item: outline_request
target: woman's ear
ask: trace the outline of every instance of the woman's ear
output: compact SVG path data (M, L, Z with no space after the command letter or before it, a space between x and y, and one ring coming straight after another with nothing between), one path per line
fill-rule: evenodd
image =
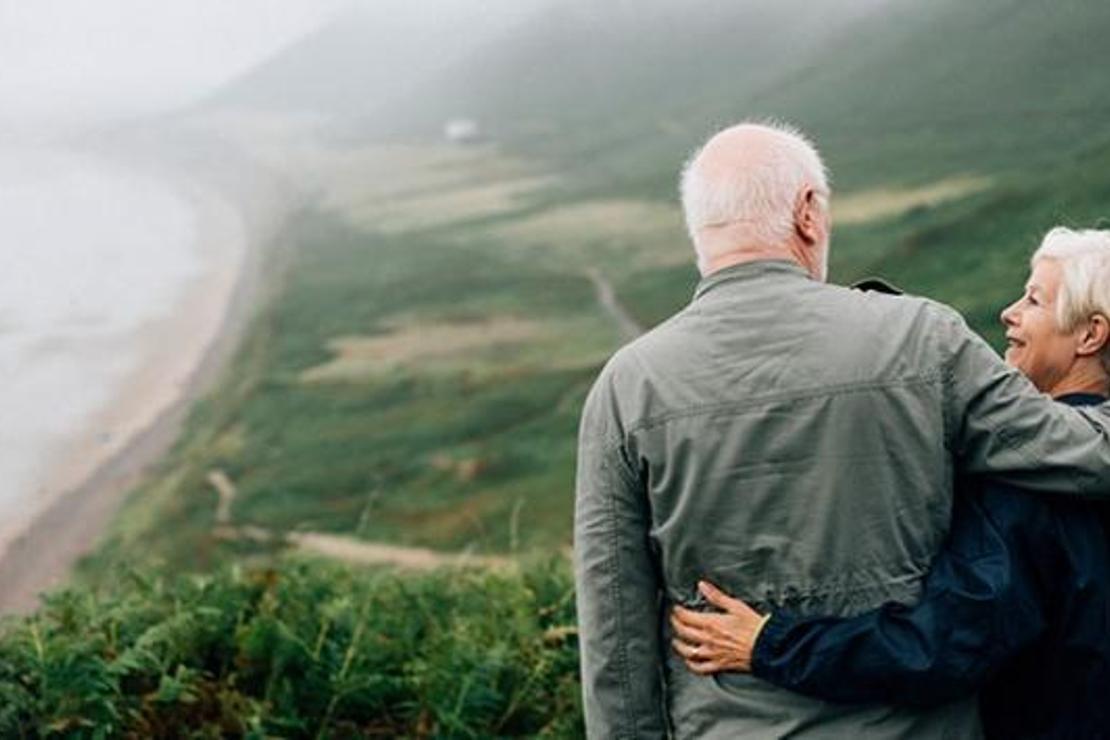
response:
M1110 339L1110 319L1101 314L1094 314L1087 321L1084 327L1080 331L1079 342L1076 352L1081 356L1089 356L1096 355L1104 351Z

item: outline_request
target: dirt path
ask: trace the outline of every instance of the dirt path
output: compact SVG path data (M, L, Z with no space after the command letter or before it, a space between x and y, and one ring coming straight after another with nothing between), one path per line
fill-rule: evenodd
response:
M235 486L224 472L220 470L213 470L208 474L207 479L218 495L218 502L216 516L217 525L228 525L231 521L231 505L237 492Z
M427 570L448 566L472 566L496 568L508 566L512 561L507 557L480 556L463 553L446 553L423 548L406 547L367 542L347 537L318 533L306 532L288 534L286 540L299 550L357 564L387 564L414 570Z
M644 332L644 328L637 322L620 302L612 285L598 269L590 267L586 269L585 273L594 286L597 299L602 308L616 323L624 341L629 341L639 336Z
M450 553L415 547L409 547L370 542L347 536L315 532L300 532L280 533L252 525L239 526L223 524L215 526L214 535L221 539L249 540L262 543L279 543L301 552L337 560L356 565L388 565L409 570L429 570L446 567L465 567L504 568L514 562L508 557L474 555L467 553Z
M499 568L508 566L513 560L507 557L482 556L465 553L447 553L424 548L409 547L370 542L353 537L317 532L300 532L280 533L253 525L236 525L232 523L231 508L237 490L228 476L222 470L213 470L206 477L218 496L216 523L213 534L220 539L243 539L267 543L278 542L299 551L360 565L388 565L411 570L428 570L444 567L476 567Z

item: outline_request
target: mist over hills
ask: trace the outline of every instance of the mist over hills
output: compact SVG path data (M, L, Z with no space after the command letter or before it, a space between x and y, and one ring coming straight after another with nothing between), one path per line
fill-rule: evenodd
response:
M650 190L674 171L674 157L719 125L748 116L788 118L814 133L826 145L841 181L851 184L892 177L890 159L910 158L899 177L923 180L967 167L968 157L988 167L1004 167L1021 158L1037 165L1090 140L1109 110L1110 77L1101 72L1110 64L1110 6L1085 0L1065 0L1050 4L1005 0L916 2L909 0L810 3L755 0L743 3L552 3L498 34L481 40L459 29L367 16L345 16L285 51L211 100L210 104L335 115L353 135L365 138L434 138L452 116L474 117L492 138L572 168L584 164L603 180L613 176Z
M797 48L808 48L885 2L855 3L850 12L835 10L840 3L774 3L758 0L738 4L713 1L679 5L670 0L597 4L571 0L556 0L525 16L525 20L476 34L472 26L448 28L432 20L350 12L302 39L209 99L207 105L294 112L311 112L358 118L367 133L396 135L437 133L445 117L466 114L478 117L497 135L522 137L596 120L615 110L667 109L705 99L714 87L730 91L732 96L753 94L765 80L801 62Z
M310 113L341 119L357 119L382 114L435 79L446 76L452 64L535 13L537 2L487 3L483 12L466 15L457 9L431 17L422 6L403 12L386 4L355 6L293 43L200 103L202 110L227 107L275 112Z

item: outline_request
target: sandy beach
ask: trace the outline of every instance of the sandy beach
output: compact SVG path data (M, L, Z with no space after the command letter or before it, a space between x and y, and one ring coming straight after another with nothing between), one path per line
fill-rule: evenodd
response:
M157 176L186 200L195 213L197 251L202 267L183 287L171 312L117 341L139 349L141 360L132 368L112 400L51 450L50 472L40 488L40 494L5 525L0 535L0 612L27 612L35 607L40 593L60 584L80 557L91 551L129 491L174 443L192 402L210 388L236 347L258 298L264 245L275 229L261 227L257 213L248 219L224 193L184 173L161 171Z

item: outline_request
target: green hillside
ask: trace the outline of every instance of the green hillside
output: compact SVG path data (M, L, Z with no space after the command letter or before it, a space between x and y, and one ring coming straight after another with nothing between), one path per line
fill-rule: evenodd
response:
M1092 225L1110 216L1110 80L1109 7L1093 2L887 0L844 12L835 4L747 3L565 4L419 84L391 87L389 119L378 108L338 105L369 78L349 54L358 43L327 28L215 99L274 110L325 109L342 117L318 153L295 161L318 192L284 235L293 253L221 386L196 408L178 445L131 498L101 547L79 571L76 589L29 622L10 625L0 649L17 666L0 677L0 728L37 722L29 737L93 732L90 717L119 716L113 726L168 737L164 723L196 701L221 717L196 725L197 736L354 737L373 733L463 737L577 732L572 605L565 554L570 544L576 422L581 403L601 364L636 328L649 328L686 303L697 280L674 194L677 171L688 152L712 129L745 116L781 116L814 133L834 176L834 281L880 273L909 290L952 303L996 343L998 310L1017 294L1038 238L1053 224ZM442 120L465 112L481 121L491 140L479 146L449 146L437 140ZM158 574L173 571L215 573L213 585L136 586L123 576L138 563ZM412 617L402 634L437 636L426 652L402 658L392 637L398 614ZM252 571L273 567L276 586L259 585ZM390 562L409 563L419 575L390 575ZM433 606L440 591L451 607L443 618ZM54 683L76 671L91 683ZM193 627L208 620L222 626L219 634ZM506 608L483 610L490 593ZM376 635L372 649L351 635ZM543 668L528 678L520 662Z
M476 116L509 146L550 155L556 167L575 166L577 175L604 188L617 183L663 197L670 195L675 152L686 150L718 126L745 116L780 116L800 124L819 138L842 188L895 180L915 182L970 168L1040 167L1105 137L1110 79L1102 72L1110 62L1110 7L1088 0L1033 4L1022 0L938 1L891 0L872 4L772 3L768 2L622 5L587 12L563 6L502 44L478 53L438 85L416 90L408 105L432 123L461 110Z

